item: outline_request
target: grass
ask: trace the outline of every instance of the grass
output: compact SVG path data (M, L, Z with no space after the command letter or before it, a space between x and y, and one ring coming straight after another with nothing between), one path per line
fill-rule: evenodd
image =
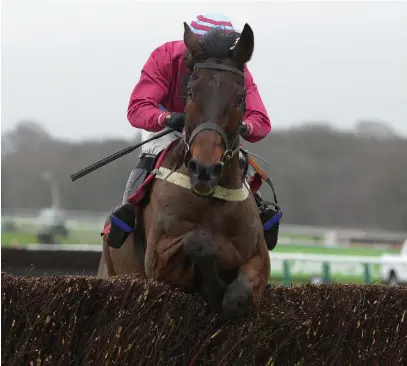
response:
M275 251L275 252L280 253L300 253L311 254L334 255L344 255L367 256L380 256L386 253L398 253L401 251L398 249L379 249L364 247L339 247L307 246L285 245L277 245Z
M68 237L64 238L57 237L57 243L70 244L101 244L101 239L98 232L88 231L76 231L71 233ZM13 233L9 232L5 232L1 231L1 246L4 247L10 246L14 244L18 244L23 246L32 243L37 243L38 241L35 233L31 232L17 232Z
M345 284L364 284L362 276L347 276L336 274L330 276L330 281ZM294 285L298 285L310 282L313 276L310 275L305 274L301 275L293 275L290 280ZM270 283L277 284L284 284L284 278L280 275L270 275ZM372 282L379 282L379 278L372 277Z
M279 244L273 252L280 253L298 253L330 255L344 255L367 256L380 256L386 253L399 253L399 249L378 249L362 247L336 247L310 246L302 246L287 244ZM58 238L58 243L71 244L101 244L100 234L96 231L84 231L72 231L68 237L64 238ZM30 243L36 243L38 241L34 232L28 232L21 231L13 233L1 231L1 246L9 246L13 244L13 242L24 246Z

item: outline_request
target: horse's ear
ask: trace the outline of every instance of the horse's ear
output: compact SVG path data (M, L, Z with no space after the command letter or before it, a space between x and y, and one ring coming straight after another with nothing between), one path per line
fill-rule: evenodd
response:
M251 27L246 23L241 34L239 39L234 48L233 53L233 59L239 66L243 68L244 64L246 64L251 58L253 53L254 47L254 34Z
M189 26L185 21L184 24L184 42L192 57L194 57L198 56L201 52L202 51L200 42L198 38L192 31Z

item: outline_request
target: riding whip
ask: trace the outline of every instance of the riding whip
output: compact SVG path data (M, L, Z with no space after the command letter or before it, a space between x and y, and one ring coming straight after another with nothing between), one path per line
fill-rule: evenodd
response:
M132 152L143 145L149 142L171 133L175 131L174 129L170 128L167 130L165 130L155 135L150 138L143 141L137 144L123 149L83 169L71 175L70 176L72 182L108 164L113 161L118 159Z

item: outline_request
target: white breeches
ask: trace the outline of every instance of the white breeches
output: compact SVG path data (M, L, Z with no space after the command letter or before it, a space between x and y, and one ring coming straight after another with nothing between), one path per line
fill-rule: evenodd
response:
M161 137L155 140L149 142L145 144L141 147L141 154L147 154L156 155L163 150L173 141L182 136L182 134L178 132L173 132L169 134ZM141 132L141 142L152 137L159 133L153 132L149 132L144 130L140 130ZM244 159L243 153L242 155L241 151L239 155L240 159Z

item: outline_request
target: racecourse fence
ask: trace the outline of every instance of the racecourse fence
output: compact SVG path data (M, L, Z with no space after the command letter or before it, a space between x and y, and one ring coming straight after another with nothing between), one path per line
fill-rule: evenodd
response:
M231 365L235 366L282 365L407 365L407 288L402 286L307 285L298 287L269 286L257 309L251 311L246 317L230 323L219 323L217 316L209 311L200 296L188 294L153 281L137 279L126 276L106 280L92 277L17 277L2 273L2 365L67 365Z

